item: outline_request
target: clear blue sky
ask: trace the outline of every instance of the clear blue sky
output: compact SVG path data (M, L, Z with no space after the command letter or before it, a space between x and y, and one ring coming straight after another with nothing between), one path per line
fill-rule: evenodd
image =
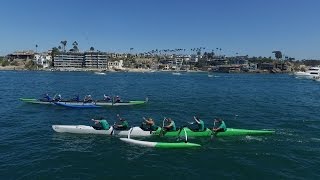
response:
M58 45L61 40L67 40L70 49L72 42L78 41L80 50L88 50L92 45L97 50L103 51L128 52L132 46L135 52L141 52L156 49L163 49L205 47L209 49L222 48L222 53L230 56L236 54L254 56L272 56L272 50L280 50L286 55L300 59L307 58L315 58L320 59L320 0L314 0L111 0L54 0L7 0L1 2L0 15L0 55L5 55L17 50L35 49L35 45L38 44L38 51L44 51Z

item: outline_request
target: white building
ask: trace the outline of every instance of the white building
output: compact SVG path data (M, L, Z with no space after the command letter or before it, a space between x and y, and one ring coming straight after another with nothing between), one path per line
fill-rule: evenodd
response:
M120 61L109 61L108 64L108 68L111 69L123 69L123 60L118 60Z
M37 65L40 65L44 67L42 68L48 68L52 60L51 55L50 55L47 53L44 53L40 54L35 54L34 57L34 61L35 61Z

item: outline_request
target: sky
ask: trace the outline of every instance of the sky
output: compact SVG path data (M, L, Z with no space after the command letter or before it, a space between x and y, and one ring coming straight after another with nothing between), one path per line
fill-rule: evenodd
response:
M38 45L38 51L44 51L60 45L60 41L67 40L67 49L72 48L72 42L77 41L81 51L89 50L91 46L97 50L111 52L130 52L129 48L134 48L131 52L143 52L155 49L173 49L177 48L188 49L200 47L205 47L208 52L212 49L221 48L216 54L223 54L229 56L239 55L260 56L273 56L272 51L277 50L281 51L284 55L298 59L320 59L320 0L314 0L77 0L25 0L9 0L1 2L0 10L0 55L5 55L18 50L36 50L35 46Z

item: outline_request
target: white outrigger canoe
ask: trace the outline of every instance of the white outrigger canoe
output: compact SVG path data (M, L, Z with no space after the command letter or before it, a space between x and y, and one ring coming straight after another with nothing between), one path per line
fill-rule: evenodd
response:
M97 130L92 127L93 126L79 125L52 125L52 129L57 132L61 133L65 133L84 134L93 134L112 135L123 136L127 136L129 132L129 130L115 130L111 125L110 129L106 130ZM153 132L156 132L154 131L145 131L143 130L139 127L133 127L132 129L131 136L140 137L152 136Z

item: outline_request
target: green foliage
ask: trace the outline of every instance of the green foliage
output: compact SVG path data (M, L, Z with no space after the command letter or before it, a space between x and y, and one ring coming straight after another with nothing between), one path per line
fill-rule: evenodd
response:
M37 69L37 64L33 61L29 61L25 64L25 68L31 70Z
M277 59L281 59L282 58L282 54L281 51L273 51L272 53L276 54L275 55L276 60Z
M53 68L54 64L54 57L60 53L59 48L55 47L53 47L51 53L52 63L51 65Z
M320 61L318 60L306 60L302 61L303 64L307 66L319 66L320 65Z
M251 63L269 63L273 62L273 59L270 57L266 58L268 57L264 57L258 56L260 57L254 57L248 58L248 61Z
M65 53L66 44L67 46L67 41L66 40L64 41L59 42L63 45L63 50Z
M10 64L10 65L15 66L19 66L19 63L16 61L12 61Z
M10 65L10 62L7 60L3 60L1 64L3 67Z

